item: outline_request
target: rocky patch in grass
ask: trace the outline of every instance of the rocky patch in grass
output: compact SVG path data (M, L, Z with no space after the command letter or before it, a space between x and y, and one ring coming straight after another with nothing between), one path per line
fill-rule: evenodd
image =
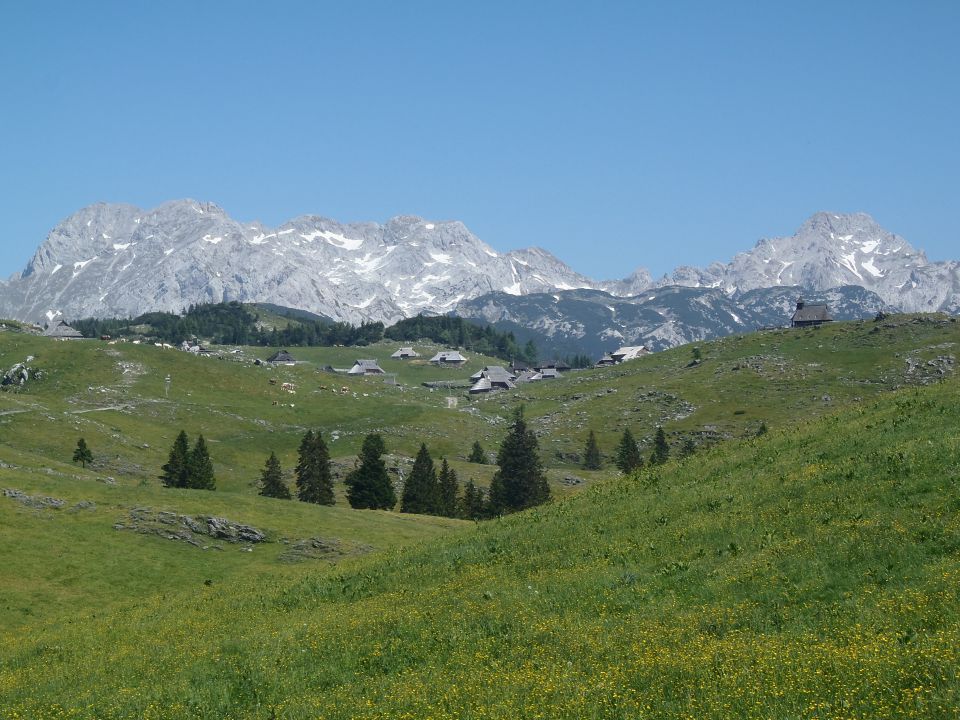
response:
M222 546L210 544L210 540L219 540L231 543L250 545L265 542L267 538L265 532L254 527L238 523L222 518L211 516L194 517L167 511L158 511L147 508L135 508L130 510L128 516L112 526L117 530L129 530L140 534L155 535L166 539L184 542L203 549L222 549Z
M347 556L368 553L374 550L372 546L361 544L348 545L336 538L311 537L306 539L296 540L283 539L280 541L288 546L278 557L280 562L294 563L312 560L323 560L334 561Z
M28 508L39 510L58 510L66 508L68 502L59 498L47 496L32 496L20 490L8 488L2 491L2 495L11 499ZM92 501L82 500L67 509L72 511L85 510L87 509L92 510L96 508L96 504Z
M31 496L18 489L3 489L3 495L27 507L37 509L59 509L64 507L67 503L63 499L45 496Z
M956 360L954 355L939 355L934 358L926 360L915 357L907 357L905 374L908 382L916 384L925 385L940 381L945 377L953 373L955 366Z

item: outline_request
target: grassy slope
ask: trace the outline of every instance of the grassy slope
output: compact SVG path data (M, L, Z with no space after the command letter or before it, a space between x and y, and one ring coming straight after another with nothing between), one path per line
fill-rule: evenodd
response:
M283 506L255 497L256 483L267 452L275 449L289 473L299 440L306 427L322 428L341 467L349 467L364 433L382 431L391 451L411 457L425 440L436 457L446 454L462 478L486 484L495 468L464 463L474 438L495 451L515 406L523 401L538 433L555 494L561 496L611 476L610 470L586 472L569 459L581 450L587 429L595 427L608 458L624 426L630 426L638 437L651 437L656 423L664 422L673 439L709 428L714 436L751 434L761 419L773 428L826 412L857 397L869 398L906 382L906 357L934 358L960 339L959 325L946 319L895 317L884 323L839 323L824 329L741 336L703 345L704 364L689 369L690 348L681 348L613 369L571 374L561 380L522 387L518 392L470 400L456 391L421 388L422 381L463 377L493 359L476 356L465 369L435 369L424 361L389 360L394 343L362 348L293 349L303 365L270 369L254 367L251 359L271 354L270 348L245 348L243 362L222 361L132 344L64 343L20 333L0 332L0 368L34 355L31 365L47 373L22 393L0 393L0 457L2 486L97 505L84 513L32 513L0 497L3 537L18 549L0 568L0 628L140 597L165 576L178 584L276 570L276 545L270 551L205 561L189 548L141 538L118 537L111 525L136 505L195 514L209 512L270 529L276 537L331 537L380 549L436 534L453 523L347 512L341 486L338 510ZM179 427L206 434L218 473L218 492L211 496L160 489L155 478ZM403 383L403 389L387 386L379 379L354 379L318 372L323 365L349 366L358 355L376 358ZM68 463L78 436L84 436L96 455L96 466L84 471ZM282 393L279 382L296 382L297 395ZM562 481L572 473L587 481L572 488ZM427 358L437 348L419 343L415 345ZM446 408L450 396L458 397L459 409ZM115 478L115 487L94 481ZM332 391L347 386L349 394Z
M952 381L931 388L910 389L756 439L729 443L635 479L609 482L551 506L467 530L418 548L349 561L336 572L313 572L269 586L257 581L203 585L131 605L116 613L4 639L0 648L0 697L7 717L450 717L953 717L958 706L960 629L960 500L960 383Z
M33 354L31 366L44 370L46 377L30 384L25 392L0 394L0 489L15 489L33 496L50 496L67 501L62 510L36 510L0 496L0 539L9 551L0 565L0 628L9 629L70 614L97 611L168 588L248 575L296 573L302 571L276 562L284 547L279 539L321 537L340 541L346 553L382 550L432 537L462 523L458 521L383 513L357 513L349 510L341 494L338 507L329 509L256 497L256 482L268 451L275 448L289 471L295 462L297 445L306 427L343 428L344 438L330 445L340 461L349 465L361 436L386 420L392 424L433 412L431 394L422 402L381 402L386 389L379 381L335 379L352 388L349 395L310 391L327 379L310 366L269 370L144 346L57 342L24 334L0 333L0 366L5 368ZM227 543L224 553L205 553L187 545L113 530L136 506L193 515L212 514L266 529L273 541L247 553ZM161 488L157 476L177 432L183 426L193 438L201 431L209 441L218 479L218 491L211 494ZM79 436L84 436L95 455L95 465L85 470L68 462ZM274 376L295 381L302 390L290 397L267 379ZM163 387L166 374L172 375L169 396ZM76 503L93 503L93 508L74 510ZM300 407L272 406L273 399Z

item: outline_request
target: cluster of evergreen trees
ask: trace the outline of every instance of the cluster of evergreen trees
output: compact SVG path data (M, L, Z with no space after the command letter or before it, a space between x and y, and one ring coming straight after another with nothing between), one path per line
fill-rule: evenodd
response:
M425 339L509 360L518 360L533 364L537 362L537 349L532 340L521 347L512 332L501 332L489 325L483 327L456 317L416 317L401 321L386 330L382 322L365 322L360 325L289 315L287 327L267 330L259 327L260 315L241 303L233 302L191 305L184 313L150 312L131 319L103 319L89 318L72 321L71 325L85 336L94 338L104 336L120 337L147 334L163 342L178 345L195 337L208 339L217 344L280 347L303 346L364 346L384 339L414 341Z
M459 499L459 482L456 472L450 468L446 458L442 459L441 468L438 474L426 445L422 443L409 477L406 479L401 497L400 512L427 514L449 517L463 517Z
M506 360L516 360L532 364L537 362L537 349L532 340L521 346L512 332L501 332L489 325L482 327L458 317L448 316L435 316L427 317L420 315L397 322L385 330L384 335L387 339L402 341L414 341L426 338L438 343L500 358Z
M298 452L298 460L295 470L296 498L301 501L324 505L335 505L335 500L329 450L319 431L308 430L301 440ZM272 451L261 474L259 495L281 499L292 499L293 495L283 479L283 473L279 460Z
M566 356L563 360L568 366L574 369L579 369L592 368L595 363L594 359L585 354L575 354L571 356Z
M442 457L439 473L426 445L422 443L409 476L405 481L400 500L400 511L477 520L529 508L549 500L550 492L535 435L525 422L521 408L518 412L500 448L497 459L498 469L493 478L488 495L470 479L466 482L461 493L458 475ZM347 496L352 507L364 509L392 509L398 502L383 459L386 450L382 437L375 433L365 438L354 469L346 476ZM484 463L486 459L482 447L475 442L469 461Z
M628 427L624 432L617 447L614 462L618 469L625 473L630 473L643 467L645 462L641 449ZM670 457L670 447L662 427L658 426L654 439L653 447L649 459L650 465L659 465L665 463ZM599 447L594 433L591 429L585 442L583 465L584 469L598 470L601 466L601 457ZM683 455L688 455L694 453L696 447L692 440L687 438L681 449Z
M144 326L149 326L149 334L161 341L176 345L196 337L209 339L216 344L269 346L273 347L302 346L366 345L382 339L385 326L381 322L363 323L359 326L341 322L330 322L306 318L292 318L286 327L267 330L257 326L261 316L237 301L223 303L192 305L182 314L163 312L150 312L131 319L100 319L90 318L73 321L71 325L87 337L113 336L118 337L144 334Z
M532 507L550 500L550 491L539 454L538 441L526 422L520 407L498 452L497 466L488 495L470 479L466 482L461 495L459 477L444 457L438 473L426 445L422 443L411 472L405 482L400 500L400 512L426 514L477 520ZM355 509L393 509L398 500L384 460L386 449L382 436L374 433L365 437L354 468L345 477L348 502ZM308 430L301 440L295 472L296 496L300 501L326 505L335 505L330 453L320 433ZM180 430L160 477L164 486L214 490L216 483L212 464L204 437L200 434L191 450L186 431ZM259 495L292 500L293 494L284 479L281 463L272 451L261 473ZM82 438L74 455L74 461L89 462L91 457ZM470 457L471 462L483 463L487 460L479 442L475 442Z
M160 478L164 486L171 487L213 490L216 484L212 462L203 435L199 435L194 446L190 449L187 435L185 431L181 430L176 439L170 453L167 463L162 466L162 473Z

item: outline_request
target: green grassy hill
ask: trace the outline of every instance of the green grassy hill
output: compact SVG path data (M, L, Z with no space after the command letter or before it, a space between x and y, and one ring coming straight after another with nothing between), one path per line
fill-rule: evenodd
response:
M174 588L111 613L6 636L0 647L0 692L7 717L668 717L728 718L807 717L954 717L958 706L960 629L960 384L952 380L931 388L909 389L755 439L735 441L631 479L611 481L550 506L465 530L414 549L349 560L335 570L314 570L267 585L257 579Z
M252 365L267 349L246 349L218 360L144 345L53 341L24 333L0 332L0 371L22 360L43 374L18 391L0 392L0 684L0 717L644 717L949 717L957 705L960 391L952 370L960 329L950 317L898 316L881 322L841 323L820 330L774 331L702 344L698 364L687 346L607 370L593 370L479 399L420 385L425 381L465 377L493 359L474 358L460 371L389 360L392 343L362 349L395 375L399 385L326 373L322 366L347 367L360 355L352 348L294 349L300 365L273 369ZM348 468L366 432L383 432L393 464L402 468L425 440L436 458L447 455L464 480L488 481L493 468L464 462L475 438L495 452L513 410L522 403L537 434L557 501L547 507L482 525L386 512L352 512L341 498L332 509L259 498L255 481L271 449L289 471L306 428L321 428L339 467ZM595 429L608 460L624 426L648 439L663 423L676 451L686 437L698 442L696 454L630 480L576 467L587 431ZM214 493L163 489L156 478L179 428L208 439L219 484ZM167 518L212 516L262 528L266 543L235 543L195 536L171 540ZM83 469L69 461L81 435L94 451L94 466ZM761 421L772 431L755 439Z

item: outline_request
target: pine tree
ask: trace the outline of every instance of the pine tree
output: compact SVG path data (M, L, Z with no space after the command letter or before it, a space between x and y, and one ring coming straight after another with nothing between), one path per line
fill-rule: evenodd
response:
M405 482L401 500L400 513L437 514L439 507L438 482L436 473L432 459L426 446L422 443L410 474Z
M681 446L680 452L680 456L684 458L688 457L692 455L696 452L696 444L693 439L688 437L689 438L685 438Z
M584 455L583 468L589 470L599 470L601 467L601 459L599 449L594 432L590 430L585 446Z
M77 446L72 457L73 462L81 462L82 468L85 468L86 464L92 462L93 458L92 454L83 437L78 440Z
M536 365L537 361L538 352L534 342L531 338L525 345L523 351L523 360L532 365Z
M467 519L478 520L485 517L484 496L483 490L477 487L471 478L465 485L463 496L460 505L460 517Z
M189 463L189 450L188 439L185 431L181 430L176 438L167 462L162 468L161 480L164 486L183 488L188 487L190 478Z
M473 443L471 452L468 458L468 462L480 464L487 464L486 454L478 440Z
M273 451L267 460L260 479L260 487L259 494L262 496L280 499L291 499L291 494L289 489L283 481L281 465L274 452Z
M396 495L387 472L386 465L382 457L385 451L385 447L382 437L377 434L369 434L364 441L358 459L358 464L345 478L348 500L354 509L392 509L396 503Z
M440 472L438 476L438 497L439 501L438 514L447 517L457 517L459 484L456 472L449 465L446 459L443 457Z
M188 463L188 487L198 489L211 490L215 489L215 480L213 468L205 440L200 434L189 456Z
M637 443L628 427L625 431L618 446L616 461L616 466L624 473L629 473L643 466L643 458Z
M654 448L650 458L651 465L660 465L665 463L669 457L670 448L666 440L665 434L662 426L658 426L654 441Z
M492 480L490 490L490 506L493 513L511 512L521 510L544 503L550 498L550 492L539 454L536 436L525 424L522 406L517 412L512 425L499 450L497 462L499 468Z
M320 432L314 433L309 429L300 443L298 462L295 471L296 476L297 496L300 501L326 505L335 505L335 500L329 451Z

